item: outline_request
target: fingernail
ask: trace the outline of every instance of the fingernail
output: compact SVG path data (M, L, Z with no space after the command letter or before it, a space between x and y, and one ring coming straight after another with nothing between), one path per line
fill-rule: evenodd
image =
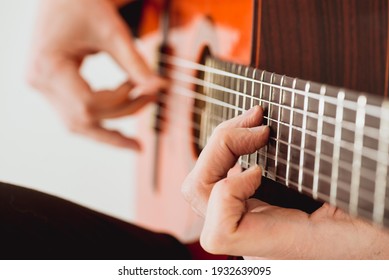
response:
M248 110L242 114L245 116L248 116L254 114L259 108L259 106L257 105L253 107Z
M264 133L267 129L271 129L267 126L263 125L261 126L253 127L249 128L250 131L254 133Z
M248 169L250 170L257 170L261 169L261 166L257 164L255 164Z

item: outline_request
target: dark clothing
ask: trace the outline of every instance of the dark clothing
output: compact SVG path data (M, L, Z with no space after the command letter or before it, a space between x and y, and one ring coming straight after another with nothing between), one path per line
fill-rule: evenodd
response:
M26 188L0 183L0 259L116 259L190 259L191 257L187 247L170 235L152 232L59 198Z

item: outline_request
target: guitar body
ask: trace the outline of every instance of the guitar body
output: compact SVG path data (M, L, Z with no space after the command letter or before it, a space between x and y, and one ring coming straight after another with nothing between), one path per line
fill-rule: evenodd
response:
M257 67L261 69L317 82L380 95L388 95L388 0L262 0L257 1L247 0L238 1L230 0L198 0L186 1L172 0L167 11L162 1L144 1L141 26L141 48L153 65L158 58L157 54L159 45L163 39L170 50L168 55L199 63L204 49L208 47L212 55L224 61ZM183 241L190 241L198 238L203 223L182 197L180 189L182 182L194 165L198 152L193 142L193 112L194 100L190 97L167 92L162 102L158 124L158 134L151 128L155 120L155 109L150 109L143 113L139 132L144 142L144 151L139 157L140 169L138 173L136 206L137 212L136 223L151 229L171 233ZM194 70L181 68L178 70L192 76L198 75ZM191 90L196 90L192 84L186 82L184 86ZM162 23L158 20L163 14L167 20ZM165 35L160 31L165 24ZM163 68L175 68L172 64Z

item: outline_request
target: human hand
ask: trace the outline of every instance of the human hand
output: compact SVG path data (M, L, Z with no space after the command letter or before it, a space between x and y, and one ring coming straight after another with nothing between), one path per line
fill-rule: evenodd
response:
M359 219L350 216L338 209L326 204L311 215L299 210L282 208L270 205L259 200L250 198L261 183L261 168L256 166L238 174L228 175L229 169L233 167L240 155L254 152L265 144L269 133L269 129L258 126L261 122L262 116L262 111L258 106L240 116L224 123L215 130L214 134L200 156L196 165L185 181L183 187L184 195L198 213L206 218L201 235L201 244L209 253L246 256L253 258L282 259L364 259L389 258L389 236L388 232Z
M115 118L133 114L150 102L155 100L157 91L164 86L164 82L151 71L136 50L129 30L117 11L119 5L130 1L120 0L41 0L32 48L31 60L27 72L28 82L44 94L57 111L68 128L72 131L112 145L139 150L141 146L136 139L128 138L117 131L109 130L102 126L102 120L111 118ZM79 72L83 59L88 55L96 53L101 51L109 53L128 74L128 81L114 90L109 90L94 92L81 76Z

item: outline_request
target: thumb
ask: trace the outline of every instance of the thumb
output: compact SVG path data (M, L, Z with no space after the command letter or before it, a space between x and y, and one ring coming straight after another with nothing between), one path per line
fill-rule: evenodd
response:
M261 183L261 169L258 165L239 174L218 182L214 187L211 193L208 204L203 230L201 234L201 243L204 248L211 253L222 254L226 252L235 244L238 237L238 230L240 222L247 211L247 201L254 193Z

